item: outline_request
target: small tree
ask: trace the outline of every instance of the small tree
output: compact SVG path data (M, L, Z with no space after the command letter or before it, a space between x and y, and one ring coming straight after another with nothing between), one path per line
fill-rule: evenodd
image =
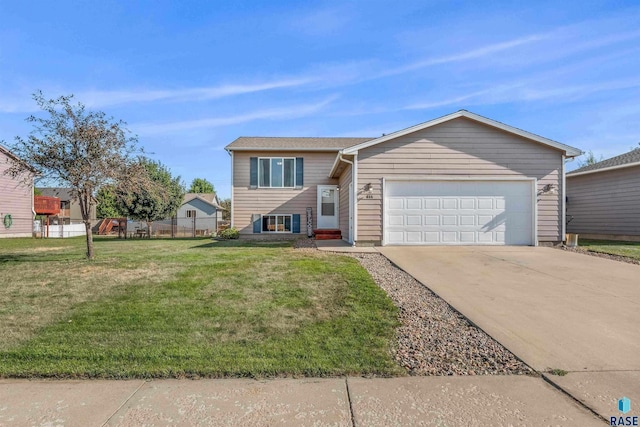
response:
M92 260L94 253L90 216L91 208L95 202L93 197L98 187L122 179L130 182L135 180L133 176L129 176L132 170L129 166L137 149L137 140L126 128L126 123L121 120L117 121L101 112L87 111L82 103L72 104L73 95L46 100L40 91L33 95L34 100L45 113L46 117L29 116L26 120L35 125L27 140L17 136L11 149L17 156L34 168L40 179L52 181L71 189L71 195L79 201L81 214L86 230L86 257ZM7 172L14 176L18 176L25 171L26 164L14 160Z
M190 187L188 191L190 193L215 193L214 185L206 179L202 178L195 178L192 182Z
M587 153L583 154L584 158L579 161L578 166L581 167L592 165L599 162L603 160L603 157L597 158L591 150L590 149Z
M231 199L229 198L225 198L227 199L222 199L220 202L221 207L225 209L222 212L222 219L225 221L230 221L231 219Z
M112 183L99 188L96 195L97 207L96 211L98 218L117 218L125 216L121 211L116 195L116 187Z
M179 177L172 177L169 169L159 162L142 157L135 166L145 178L134 186L122 182L116 189L116 196L120 210L130 218L146 222L149 238L152 232L151 225L153 221L163 220L174 216L181 205L184 195L184 187Z

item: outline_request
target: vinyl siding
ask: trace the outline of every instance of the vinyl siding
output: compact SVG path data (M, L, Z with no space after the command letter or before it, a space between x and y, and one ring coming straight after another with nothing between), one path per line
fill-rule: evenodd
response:
M311 206L313 214L313 227L316 228L316 217L317 195L316 186L325 184L332 185L338 184L338 180L329 178L328 175L338 152L297 152L293 151L276 153L272 152L255 152L235 151L233 155L233 217L234 225L241 234L253 234L251 219L253 214L301 214L301 234L306 234L306 208ZM304 187L296 189L287 188L283 189L262 188L251 189L250 184L250 157L304 157Z
M352 174L351 165L347 165L346 169L341 173L339 180L339 185L340 189L339 194L339 228L340 228L343 240L348 240L349 236L349 206L350 202L349 197L349 186L351 183Z
M529 140L465 118L459 118L361 150L358 155L358 184L359 188L358 205L358 242L380 242L382 238L382 178L446 176L484 177L489 176L510 177L534 177L538 179L538 190L547 184L555 184L559 190L557 195L546 194L538 197L538 240L543 241L561 241L562 152ZM372 183L373 190L368 199L362 190L367 183Z
M567 232L582 234L600 234L636 236L640 235L640 166L576 176L575 177L567 176L567 215L573 217L567 228Z
M7 237L31 237L33 230L33 215L32 211L33 201L33 185L25 185L20 178L16 179L12 178L4 173L10 166L7 162L8 158L5 153L0 152L0 238ZM11 215L13 222L11 228L6 228L3 223L5 215Z
M195 228L198 230L209 230L209 232L215 232L217 229L217 223L216 208L198 199L193 199L182 205L178 210L176 215L177 219L177 226L189 229L194 228L194 219L195 221ZM187 210L195 210L196 214L195 218L187 217Z

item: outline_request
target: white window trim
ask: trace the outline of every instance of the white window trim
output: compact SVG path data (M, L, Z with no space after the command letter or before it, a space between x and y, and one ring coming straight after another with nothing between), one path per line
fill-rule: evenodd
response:
M279 189L286 188L284 189L292 188L290 189L296 188L297 180L297 162L295 157L258 157L258 164L257 168L258 178L258 188L270 188ZM279 159L283 161L282 174L282 182L284 185L284 172L285 174L284 161L287 160L293 160L293 186L284 186L279 187L269 186L260 186L261 168L261 159L269 159L271 166L271 160L275 159ZM271 169L269 173L271 174ZM270 179L271 182L271 175Z
M261 215L260 223L261 229L261 234L292 234L293 232L293 214L268 214L264 215ZM278 231L277 228L277 217L288 217L290 218L291 230L289 231ZM266 217L272 217L270 216L276 217L276 230L274 231L264 231L262 227L263 227L263 218ZM275 187L278 188L280 187Z

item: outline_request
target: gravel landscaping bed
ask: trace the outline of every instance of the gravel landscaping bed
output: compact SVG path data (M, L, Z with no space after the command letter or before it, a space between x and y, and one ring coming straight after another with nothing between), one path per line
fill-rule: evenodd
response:
M340 255L356 258L370 274L375 281L389 296L400 310L399 319L401 325L396 331L395 360L412 375L475 375L520 374L535 375L534 371L519 360L509 351L453 309L443 300L411 276L391 263L387 258L377 253L336 253ZM314 239L298 239L293 246L298 250L317 251Z
M579 247L571 248L563 245L558 247L559 249L578 253L609 259L628 263L633 264L640 265L640 260L620 255L611 254L590 250L583 248Z
M384 289L400 310L399 319L402 325L397 329L396 361L412 375L478 375L501 374L535 374L532 370L501 345L481 330L471 324L444 301L408 274L396 267L381 254L343 254L357 259L369 272L379 286Z

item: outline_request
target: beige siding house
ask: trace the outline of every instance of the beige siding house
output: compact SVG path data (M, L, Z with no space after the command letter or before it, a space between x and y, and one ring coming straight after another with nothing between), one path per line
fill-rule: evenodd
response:
M564 159L582 154L580 150L462 110L452 114L377 138L239 138L226 147L232 158L232 224L245 236L284 233L306 233L306 211L311 208L311 222L316 234L333 230L349 243L363 245L437 245L490 244L536 245L540 242L561 242L564 235Z
M567 214L570 221L567 226L568 232L578 234L586 238L591 238L640 241L640 149L636 149L626 153L576 170L567 174Z
M0 238L15 237L31 237L33 234L33 220L34 216L33 207L33 176L28 176L25 182L25 177L20 177L14 178L5 173L11 166L10 160L17 160L13 154L0 145Z

